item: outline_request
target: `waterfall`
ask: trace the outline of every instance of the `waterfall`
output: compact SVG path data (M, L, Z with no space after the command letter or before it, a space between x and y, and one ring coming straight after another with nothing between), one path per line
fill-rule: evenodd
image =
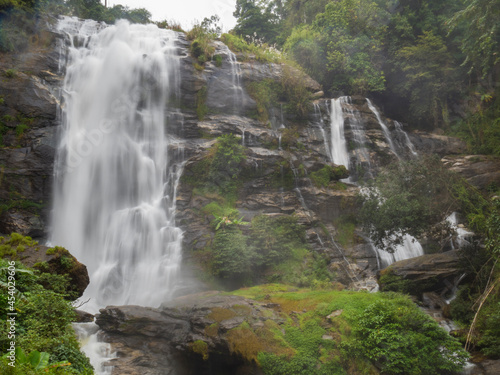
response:
M228 61L231 67L232 89L233 93L233 111L235 114L239 113L239 107L243 104L244 100L244 95L243 88L241 84L241 76L242 74L240 64L238 63L236 55L226 46L224 44L224 52L228 57Z
M371 101L367 98L366 99L367 103L370 110L374 113L376 117L378 122L382 129L385 137L388 143L391 150L396 156L396 157L400 158L398 153L397 152L395 147L389 130L385 123L383 122L381 117L378 111L374 106Z
M412 155L416 157L418 154L416 151L415 147L411 141L408 135L403 129L403 128L402 124L397 121L394 121L395 129L398 136L404 140L405 145L409 150Z
M457 244L459 249L470 244L469 240L474 234L459 225L459 220L457 212L454 212L448 216L445 220L449 225L452 230L456 233ZM450 239L452 249L455 250L455 245L453 241L453 235Z
M343 104L348 102L348 97L341 97L337 99L331 99L330 122L330 127L331 133L330 137L331 143L330 149L331 161L338 165L343 165L349 170L349 155L347 147L347 144L344 133L344 118L342 106Z
M174 31L158 29L155 25L131 25L126 21L119 21L113 26L97 28L66 17L58 23L58 30L73 37L68 39L68 59L63 89L64 105L62 109L63 128L55 164L55 180L51 235L51 243L67 247L88 269L91 281L81 300L91 300L84 308L92 313L107 305L136 304L146 306L156 306L170 297L179 284L182 232L175 224L175 192L182 170L182 146L176 145L177 154L167 151L173 140L165 131L166 103L176 94L180 79L180 68L175 45L176 35ZM83 33L86 43L74 43L76 34L80 38Z
M403 238L403 243L395 246L395 251L392 253L387 252L387 251L374 247L377 253L377 259L380 263L380 267L384 268L397 261L414 258L425 254L420 243L413 236L406 234Z
M353 183L361 177L372 178L372 167L369 154L366 145L368 143L368 139L366 135L365 128L359 112L352 105L351 98L347 96L347 102L348 106L344 106L345 117L349 120L348 123L352 136L351 143L353 147L351 151L353 163L351 163L349 182Z

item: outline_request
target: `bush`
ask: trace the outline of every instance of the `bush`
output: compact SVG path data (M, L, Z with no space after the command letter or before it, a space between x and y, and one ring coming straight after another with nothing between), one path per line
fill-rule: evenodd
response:
M231 226L217 231L213 243L213 257L212 270L214 275L223 278L230 279L243 278L251 272L251 268L253 255L251 251L246 245L246 238L236 226Z
M5 77L9 78L13 78L17 76L17 71L14 69L7 69L4 73Z
M360 354L377 363L384 374L402 374L417 375L424 374L429 375L456 372L462 369L468 356L457 340L453 338L432 319L408 300L398 299L398 304L390 301L378 301L369 306L360 314L354 317L356 323L353 328L353 333L356 339L341 345L345 355L351 356Z
M296 218L289 216L279 216L275 217L266 215L259 215L252 218L251 236L250 243L259 257L258 263L265 266L276 265L288 258L292 255L294 249L306 247L305 238L305 229L298 223Z
M29 365L18 364L15 369L4 370L9 368L4 359L0 361L0 368L4 374L50 374L61 373L55 364L62 361L72 363L64 366L64 373L73 374L92 374L93 370L87 357L80 351L78 342L71 324L76 318L74 310L70 302L65 299L70 288L67 276L54 275L45 273L40 274L35 270L26 269L22 264L16 262L16 298L15 307L18 314L16 318L16 341L17 347L28 353L36 351L45 352L50 359L46 368L41 370L35 370ZM2 293L0 299L0 327L5 333L8 307L7 294ZM13 243L34 243L29 237L15 235L9 240ZM5 335L0 340L0 350L5 353L9 347L10 342ZM6 284L7 273L1 272L0 277L1 285ZM0 269L4 270L9 264L1 258L0 263Z
M219 136L215 148L215 153L210 165L208 176L208 180L211 185L217 187L222 196L227 196L234 197L237 189L238 179L241 169L240 163L245 159L244 148L239 143L239 139L232 134Z
M310 174L310 178L314 185L318 187L328 187L332 181L337 181L341 179L349 177L349 173L345 167L346 166L339 166L333 167L329 165L325 165L323 168Z

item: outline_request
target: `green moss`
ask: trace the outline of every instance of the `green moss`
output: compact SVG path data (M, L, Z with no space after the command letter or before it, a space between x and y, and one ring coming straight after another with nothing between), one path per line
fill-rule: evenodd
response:
M208 360L209 356L208 349L208 344L205 342L201 340L197 340L195 341L189 345L191 350L195 353L199 354L202 356L203 360Z
M250 360L254 360L256 354L264 373L284 375L293 374L377 374L374 364L388 374L438 374L459 370L466 356L458 342L452 338L407 297L391 293L372 293L345 291L325 291L305 289L296 289L292 291L289 287L273 283L231 293L279 305L276 310L282 312L287 319L281 326L268 327L267 337L274 337L273 345L266 346L262 337L247 324L230 331L232 350ZM248 337L248 341L244 342L243 337ZM419 353L425 353L424 358Z
M323 168L310 174L310 178L314 185L318 187L329 187L332 181L337 181L340 179L348 177L347 169L343 166L339 166L333 167L329 165L325 165ZM338 188L338 185L335 186Z
M213 56L213 60L215 63L216 67L221 67L222 65L222 56L220 55L215 55Z
M353 216L343 216L333 222L336 228L337 232L335 239L343 248L350 247L357 243L359 238L355 235L356 223L356 218Z
M22 137L25 131L29 128L28 125L24 124L21 124L17 125L15 130L17 137Z
M65 255L69 254L68 249L67 251L64 247L56 246L55 247L47 249L46 254L47 255L52 255L56 254Z
M17 76L17 70L15 69L8 69L4 71L4 76L8 78L13 78Z

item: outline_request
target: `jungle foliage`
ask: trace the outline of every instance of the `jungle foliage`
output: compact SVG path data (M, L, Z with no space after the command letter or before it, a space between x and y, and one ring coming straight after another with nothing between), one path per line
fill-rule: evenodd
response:
M37 268L27 268L20 262L10 260L16 255L4 253L0 261L0 287L2 291L0 295L0 327L3 332L8 332L10 327L7 322L8 312L13 311L18 314L15 317L15 338L10 338L6 335L2 335L0 341L0 349L3 354L7 353L13 340L16 342L16 367L9 366L7 356L0 358L0 370L2 374L22 375L27 374L93 374L93 369L88 359L81 351L71 323L77 319L69 298L74 295L68 277L45 272L43 264L37 264ZM36 242L17 233L13 233L9 238L2 240L4 251L6 246L14 247L17 251L26 246L36 246ZM9 282L9 277L15 277L15 290ZM9 310L12 305L15 310Z
M306 1L296 0L238 0L235 15L239 20L233 32L244 37L251 37L275 44L302 66L305 71L322 84L329 95L354 94L370 95L385 102L385 110L388 115L421 127L439 127L449 130L449 126L464 120L463 113L458 117L450 109L451 104L458 102L468 114L466 120L473 133L495 132L494 123L484 121L483 113L499 107L491 99L499 97L494 87L498 80L500 29L500 0L476 0L471 2L460 0L430 1L396 0L341 0L337 1L317 0ZM481 113L476 106L469 106L468 101L480 97L490 99L483 102ZM493 122L499 118L497 114L491 115ZM474 133L472 140L478 144Z

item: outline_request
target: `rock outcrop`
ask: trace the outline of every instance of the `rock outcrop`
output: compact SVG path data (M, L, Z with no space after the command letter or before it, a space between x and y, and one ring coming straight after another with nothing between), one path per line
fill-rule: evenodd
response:
M500 187L500 159L491 156L477 155L469 155L465 156L447 156L442 159L443 163L451 170L457 173L467 180L471 184L479 189L484 190L490 189L494 190Z
M58 115L60 103L58 91L63 75L59 68L59 54L56 48L57 35L45 30L44 48L34 44L25 52L14 54L0 54L0 61L3 69L0 69L0 111L3 116L0 120L3 124L2 139L0 150L1 177L0 182L0 200L3 206L0 218L0 233L17 232L35 237L43 237L46 233L46 226L52 192L53 166L57 141L57 130L60 125Z
M112 350L119 353L119 357L108 362L114 366L113 374L138 374L159 375L167 374L176 375L209 373L214 370L217 374L262 374L249 357L257 354L252 352L255 348L242 351L237 333L237 327L254 332L265 334L268 326L276 327L283 321L271 307L262 303L236 296L223 295L217 292L207 292L177 299L166 304L157 309L134 306L108 307L101 310L95 321L103 331L105 340L112 343Z
M69 251L61 247L50 248L46 246L40 245L35 241L27 240L13 240L14 237L0 238L0 245L4 246L10 246L11 250L1 250L6 253L5 258L21 262L24 266L37 269L41 272L45 272L53 274L64 275L68 276L70 289L69 291L75 299L81 296L88 285L90 281L86 266L78 261Z
M411 281L410 292L419 294L423 292L438 292L443 294L452 290L456 279L460 277L461 272L459 264L460 263L458 250L452 250L444 253L428 254L415 258L398 261L392 264L386 269L382 271L382 275L386 275L390 273L404 280ZM380 288L385 289L383 282Z

